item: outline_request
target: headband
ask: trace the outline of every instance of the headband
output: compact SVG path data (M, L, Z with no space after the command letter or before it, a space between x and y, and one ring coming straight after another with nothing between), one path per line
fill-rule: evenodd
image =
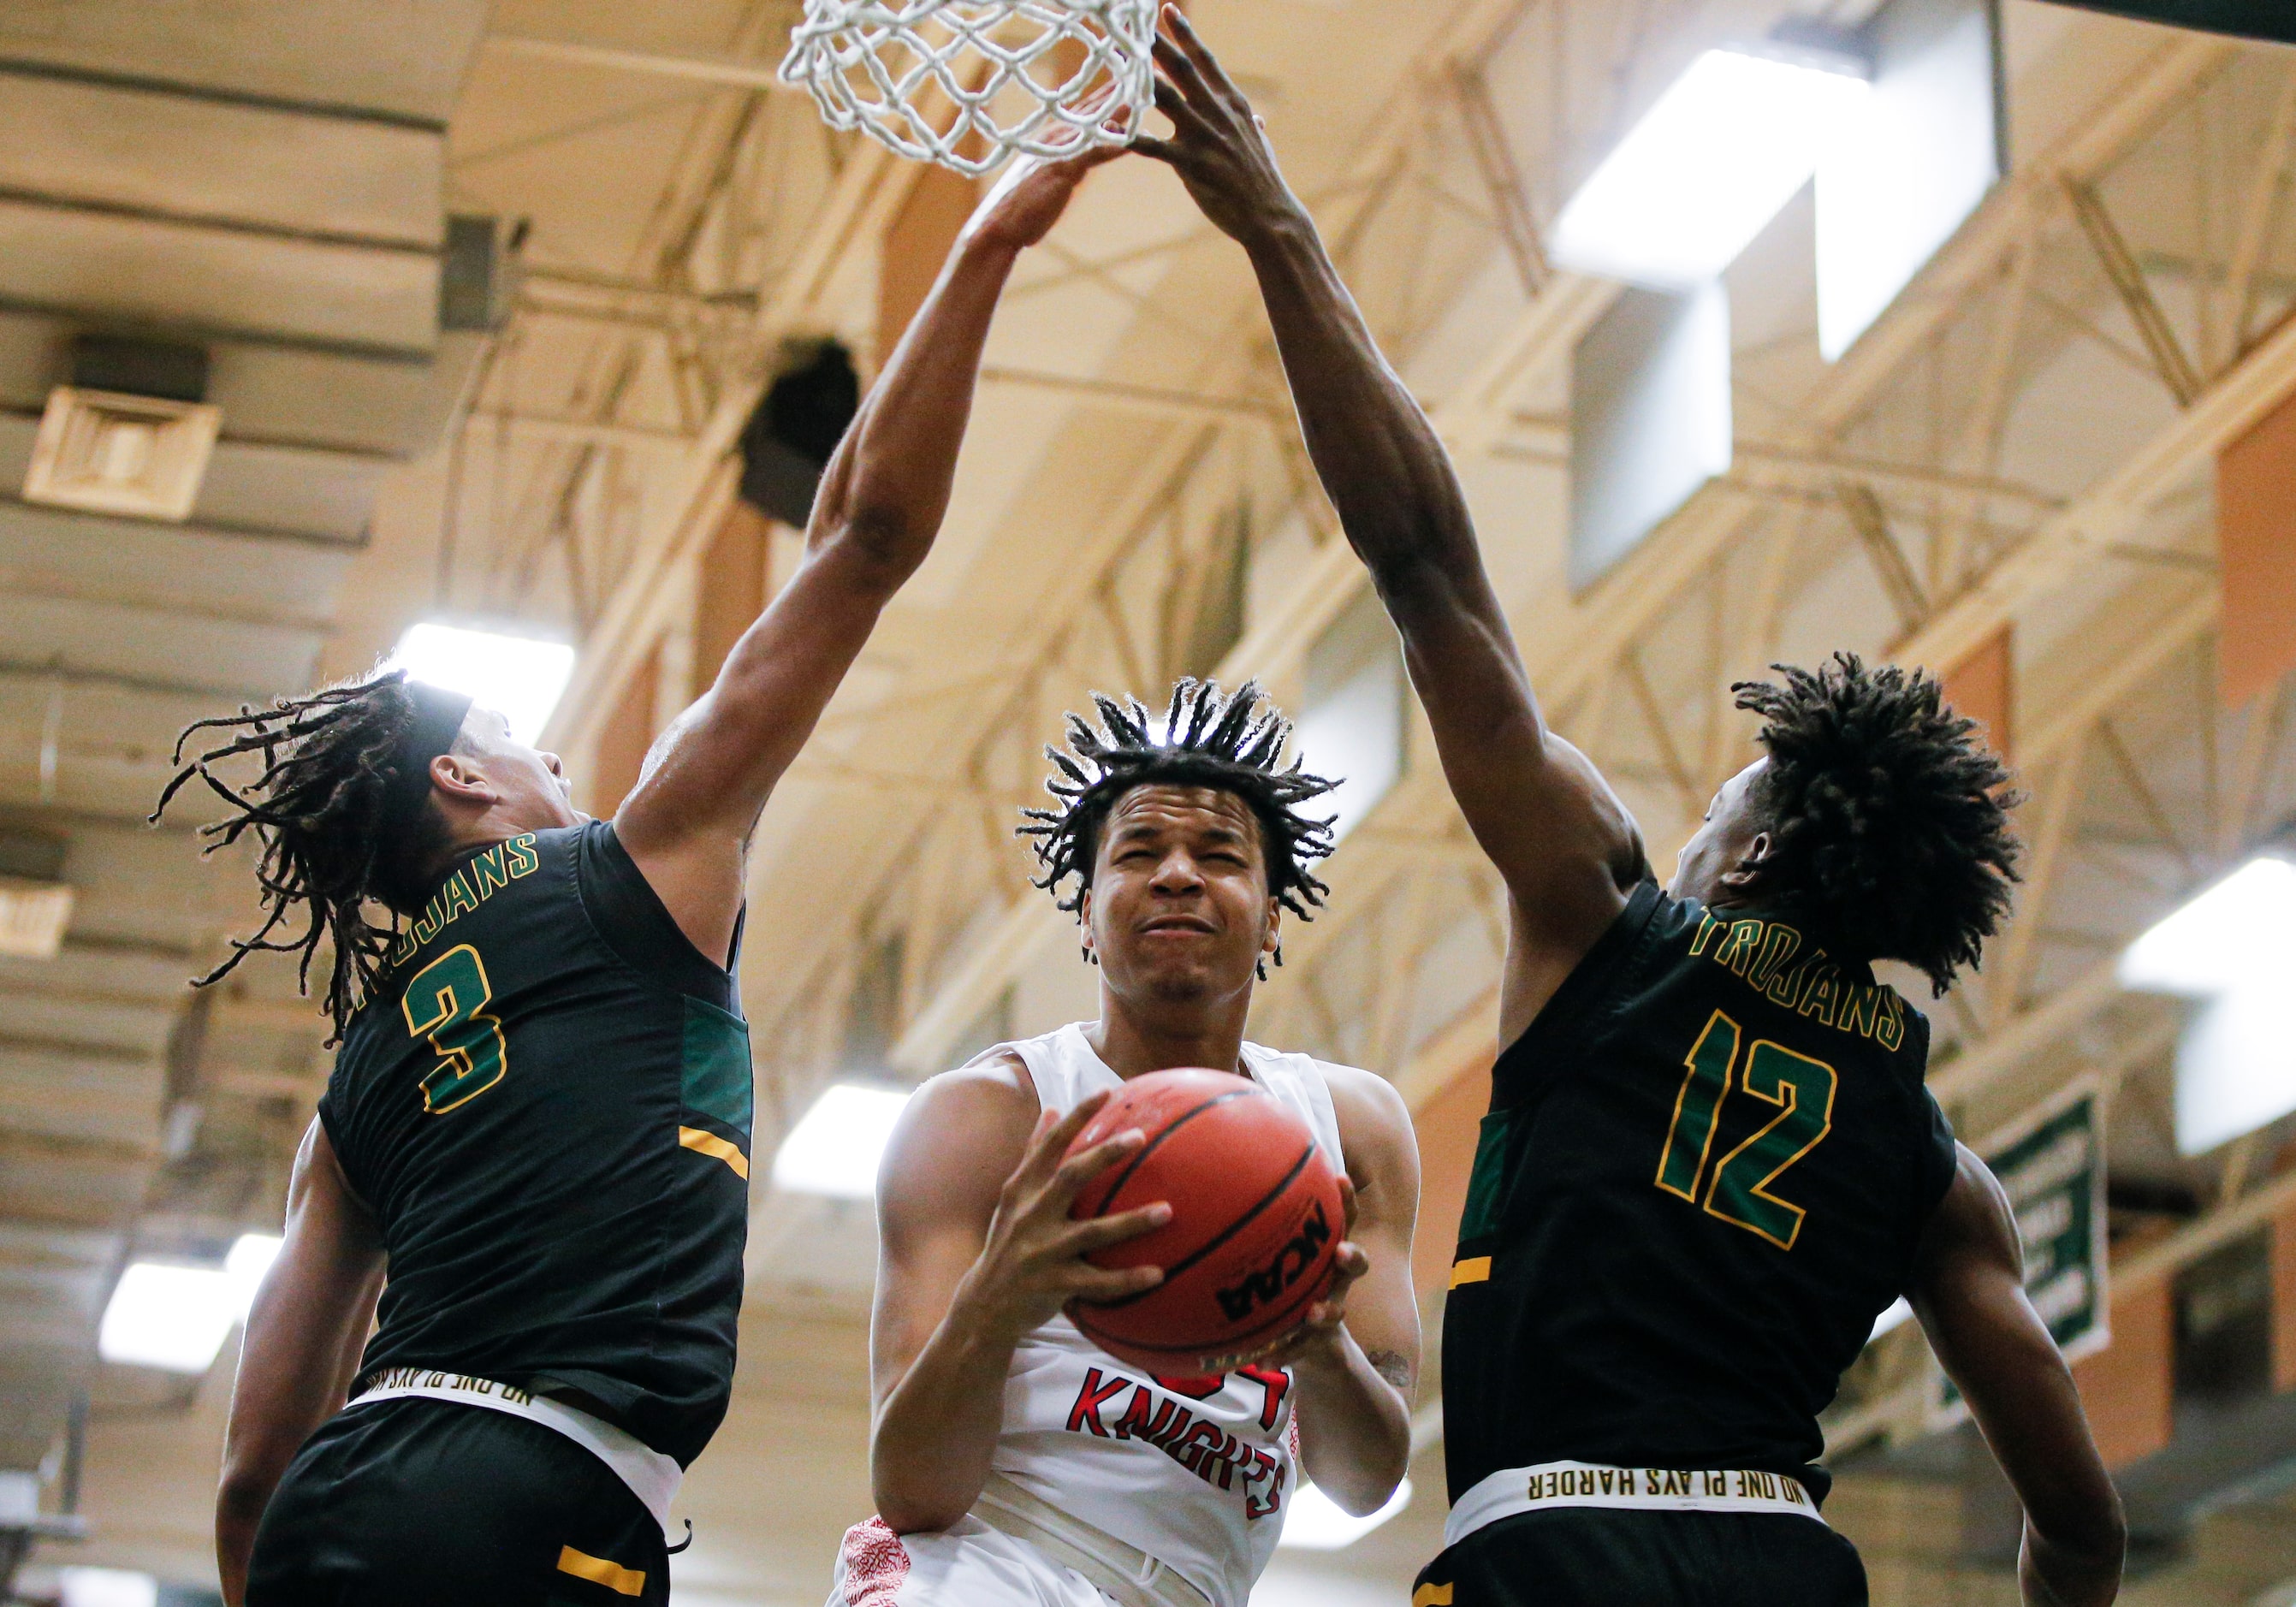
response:
M415 705L415 716L395 751L384 806L385 819L394 824L413 820L430 790L429 767L432 760L449 750L474 700L470 696L409 678L402 684Z

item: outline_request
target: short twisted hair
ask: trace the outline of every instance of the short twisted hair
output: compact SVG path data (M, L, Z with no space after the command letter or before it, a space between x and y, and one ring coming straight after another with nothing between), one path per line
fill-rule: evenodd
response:
M1871 668L1845 652L1814 672L1776 664L1784 683L1750 682L1734 685L1736 706L1764 717L1759 738L1770 758L1751 800L1774 840L1760 869L1765 890L1808 904L1836 942L1865 959L1897 958L1922 971L1941 995L1960 966L1973 968L2011 906L2020 850L2008 818L2017 802L2007 769L1979 736L1977 724L1944 706L1940 684L1929 675L1890 666Z
M418 717L418 704L398 669L275 703L195 722L179 735L172 759L183 767L168 785L149 819L156 824L181 788L196 777L233 808L227 818L201 828L209 854L234 843L252 829L263 845L257 873L266 917L252 938L231 939L231 954L193 985L213 985L257 951L299 954L299 983L304 987L322 939L332 941L332 967L323 1004L337 1041L379 974L398 928L370 922L368 906L377 902L401 917L418 914L428 891L422 873L445 846L445 824L427 802L410 817L388 808L402 744ZM236 788L216 775L212 765L247 753L260 753L265 767L252 783ZM226 741L184 762L184 747L202 729L229 734ZM308 919L300 933L280 939L273 936L299 908Z
M1298 806L1332 791L1339 783L1305 773L1300 756L1281 764L1292 726L1249 681L1230 697L1211 682L1184 678L1176 685L1167 707L1160 742L1152 734L1152 715L1138 701L1093 693L1100 726L1073 713L1067 717L1068 749L1045 749L1057 770L1045 783L1058 807L1026 809L1019 833L1030 838L1042 873L1032 884L1051 893L1062 911L1078 912L1091 881L1101 834L1118 800L1137 787L1154 784L1209 787L1233 793L1250 809L1259 825L1270 894L1304 921L1329 891L1308 867L1334 848L1331 821L1301 815ZM1072 876L1078 885L1063 897L1062 884Z

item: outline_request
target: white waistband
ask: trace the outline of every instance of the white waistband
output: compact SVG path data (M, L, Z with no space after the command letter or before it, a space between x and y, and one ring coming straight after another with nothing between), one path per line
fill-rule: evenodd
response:
M682 1481L683 1471L674 1458L652 1449L623 1430L569 1405L485 1379L425 1369L404 1368L382 1372L349 1406L414 1397L472 1406L506 1413L547 1427L588 1450L623 1480L668 1534L670 1507Z
M1455 1504L1446 1524L1445 1544L1451 1546L1490 1522L1521 1513L1559 1507L1596 1507L1653 1511L1793 1513L1824 1522L1816 1505L1799 1480L1757 1471L1620 1468L1564 1461L1496 1472L1477 1483Z
M990 1472L972 1515L1009 1537L1033 1545L1054 1562L1075 1570L1123 1607L1210 1607L1209 1599L1196 1587L1161 1561L1037 1496L1004 1472Z

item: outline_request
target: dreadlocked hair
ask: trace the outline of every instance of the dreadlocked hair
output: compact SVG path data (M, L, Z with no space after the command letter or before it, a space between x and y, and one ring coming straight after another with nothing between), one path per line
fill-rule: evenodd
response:
M1101 832L1119 798L1142 785L1206 786L1233 793L1249 806L1260 827L1270 894L1303 921L1323 904L1329 890L1308 867L1334 849L1331 821L1300 815L1298 806L1332 791L1338 783L1304 773L1298 755L1286 768L1280 762L1292 724L1264 701L1256 682L1226 696L1216 684L1190 677L1177 683L1165 712L1161 741L1152 735L1152 712L1135 699L1093 693L1100 726L1072 712L1067 718L1068 750L1047 746L1044 751L1057 769L1045 783L1057 807L1026 809L1019 834L1029 837L1043 873L1032 884L1051 893L1061 910L1078 913L1091 881ZM1078 885L1064 898L1061 884L1072 876Z
M170 761L181 766L148 819L156 824L179 791L196 777L231 808L229 817L201 828L208 855L230 847L252 830L263 845L257 873L266 918L252 938L231 939L231 955L193 985L211 986L257 952L299 954L299 986L308 992L309 971L323 939L332 942L332 964L324 1004L337 1043L373 983L398 928L370 922L367 906L377 901L398 915L415 915L424 897L421 873L445 844L445 823L427 806L409 822L388 820L386 805L399 746L419 715L404 671L396 670L238 713L196 721L179 735ZM214 765L248 753L260 754L264 768L250 784L236 788L216 775ZM225 734L219 744L185 761L185 746L202 730ZM299 911L306 922L299 934L275 937Z
M1809 903L1835 940L1866 959L1897 958L1923 972L1940 996L1960 967L1978 968L1984 941L1995 934L2010 906L2020 852L2007 816L2021 799L2009 789L2010 773L1977 734L1977 724L1946 708L1937 679L1893 666L1868 669L1856 655L1841 653L1815 672L1775 664L1784 682L1734 684L1735 704L1767 721L1759 737L1770 756L1752 800L1772 836L1773 852L1761 862L1764 889Z

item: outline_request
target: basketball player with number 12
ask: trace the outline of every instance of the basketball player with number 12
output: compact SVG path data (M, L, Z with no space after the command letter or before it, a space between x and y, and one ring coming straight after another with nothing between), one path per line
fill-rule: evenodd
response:
M1208 216L1251 257L1317 471L1395 623L1461 810L1507 884L1512 917L1492 1103L1474 1162L1444 1327L1444 1398L1452 1504L1445 1552L1420 1576L1414 1607L1849 1607L1868 1598L1857 1553L1818 1515L1828 1486L1818 1418L1883 1310L1906 1295L2025 1507L2024 1599L2050 1607L2103 1607L2119 1587L2123 1521L2064 1363L2021 1289L2018 1234L2000 1186L1954 1136L1924 1086L1928 1023L1869 969L1878 958L1908 963L1941 990L1996 930L2014 871L2005 770L1924 676L1841 657L1820 671L1736 687L1740 706L1762 715L1764 758L1723 786L1662 890L1631 816L1584 754L1547 729L1482 563L1463 490L1438 436L1377 348L1244 98L1176 11L1166 10L1157 98L1177 133L1135 146L1175 166Z
M1288 728L1249 685L1229 697L1208 684L1181 683L1160 724L1137 704L1099 698L1100 726L1072 717L1050 809L1031 812L1045 887L1078 916L1086 955L1100 968L1101 1019L998 1048L927 1083L912 1100L884 1156L878 1185L882 1251L872 1341L876 1409L871 1465L879 1515L847 1535L830 1607L1244 1607L1299 1486L1298 1463L1340 1506L1360 1514L1384 1505L1405 1472L1420 1334L1408 1266L1418 1188L1417 1156L1400 1096L1378 1076L1243 1041L1255 981L1280 949L1284 914L1305 917L1324 891L1308 865L1331 848L1328 823L1300 810L1332 784L1280 765ZM1144 1152L1138 1128L1068 1153L1111 1095L1135 1076L1191 1066L1239 1073L1292 1111L1340 1176L1349 1217L1333 1284L1287 1343L1215 1376L1158 1377L1099 1350L1062 1311L1072 1301L1110 1303L1157 1287L1160 1267L1103 1270L1083 1258L1173 1220L1165 1202L1075 1222L1070 1209L1094 1177Z

